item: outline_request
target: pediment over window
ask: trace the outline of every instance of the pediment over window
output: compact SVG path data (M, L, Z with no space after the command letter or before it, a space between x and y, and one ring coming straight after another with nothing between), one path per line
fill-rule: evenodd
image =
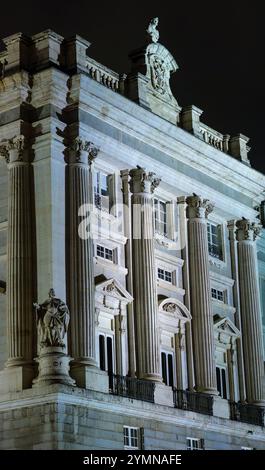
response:
M125 288L114 278L101 280L101 278L96 278L95 280L96 300L96 304L100 305L105 306L112 309L120 309L121 305L125 306L133 301L133 298Z
M190 321L192 317L189 311L185 305L179 300L174 298L168 298L161 300L159 303L159 312L165 315L169 316L174 317L179 320L186 321Z
M240 332L231 320L227 317L220 317L219 315L215 315L214 318L214 333L215 339L222 343L229 344L235 340L237 338L241 336Z

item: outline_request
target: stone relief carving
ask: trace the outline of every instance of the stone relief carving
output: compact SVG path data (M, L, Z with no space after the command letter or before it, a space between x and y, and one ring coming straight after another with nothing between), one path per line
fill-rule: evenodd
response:
M152 85L155 90L161 94L165 94L167 90L167 70L165 64L162 59L161 59L157 56L153 55L150 60L151 70L151 79Z
M157 29L158 24L159 20L157 16L150 21L150 22L146 31L147 31L149 37L150 35L152 42L157 43L159 38L159 32Z
M50 289L49 294L49 298L41 304L35 303L34 306L36 312L37 318L38 338L40 347L47 347L52 346L65 348L65 336L67 332L70 318L69 310L66 304L60 299L56 297L53 289Z
M170 303L168 303L163 306L163 310L164 310L169 313L176 313L174 312L178 311L178 306L177 308L176 304Z

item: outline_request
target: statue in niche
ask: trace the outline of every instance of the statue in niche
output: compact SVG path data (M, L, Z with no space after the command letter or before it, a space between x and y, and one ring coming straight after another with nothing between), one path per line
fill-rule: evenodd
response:
M40 347L47 347L52 346L65 348L65 341L64 339L67 332L70 318L68 306L64 302L55 296L54 288L49 290L49 298L40 305L36 303L34 305L37 317L37 321L38 335Z
M157 43L159 38L159 32L156 28L158 24L159 20L158 17L156 17L152 19L149 24L147 30L148 35L151 36L152 42Z

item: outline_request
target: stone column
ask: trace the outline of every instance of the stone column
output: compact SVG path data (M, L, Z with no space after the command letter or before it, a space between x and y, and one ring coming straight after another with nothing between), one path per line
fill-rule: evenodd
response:
M33 298L32 253L34 243L32 217L33 213L32 194L32 168L29 161L29 152L25 145L25 136L18 136L0 145L0 154L5 156L8 166L8 225L7 248L7 328L8 358L5 369L9 373L10 379L6 376L6 387L11 391L30 387L33 376Z
M209 201L195 195L186 198L187 207L188 229L189 257L190 286L191 296L192 331L193 335L194 351L195 385L197 391L214 395L217 395L214 341L213 320L210 290L207 231L207 216L213 210L213 206Z
M141 168L137 168L130 171L130 187L132 194L132 249L133 261L133 292L134 300L136 329L135 333L136 337L136 349L137 371L138 377L153 381L161 382L159 353L158 330L158 316L154 247L153 204L153 194L155 189L159 184L160 180L156 178L154 173L150 173Z
M233 294L234 305L236 309L235 318L235 324L239 331L242 332L241 309L240 301L239 282L238 255L236 236L236 220L230 220L227 224L229 232L230 251L231 259L232 278L234 279ZM238 376L239 398L241 402L245 402L246 400L245 373L244 366L243 348L242 343L242 336L238 337L240 338L236 338L237 370Z
M96 368L97 364L95 358L95 310L94 287L93 242L91 235L91 216L93 195L92 166L94 158L98 155L98 150L92 143L76 138L69 152L68 168L69 214L69 267L68 280L69 306L71 317L71 355L73 359L71 373L79 386L90 389L91 379L90 369Z
M239 283L241 306L242 338L244 355L246 390L246 397L248 402L264 406L263 395L263 383L264 375L262 341L261 310L260 304L256 246L255 240L260 230L259 226L245 219L237 220L236 226L237 228L236 235L238 242L238 256L239 278Z

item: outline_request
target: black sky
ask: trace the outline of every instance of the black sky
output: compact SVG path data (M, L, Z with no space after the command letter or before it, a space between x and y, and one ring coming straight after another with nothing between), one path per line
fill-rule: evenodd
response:
M155 16L159 17L160 42L168 48L175 58L179 66L171 81L172 89L181 107L192 103L204 110L202 120L215 129L233 135L240 132L251 138L250 145L252 149L250 155L252 166L265 173L265 160L263 140L265 136L264 122L265 104L265 35L264 18L261 0L245 1L229 0L206 2L202 0L195 1L165 0L142 1L138 0L77 0L73 1L65 0L28 0L10 1L1 6L1 23L0 36L4 37L20 31L30 35L49 28L65 36L78 34L91 42L90 56L119 72L129 72L128 52L142 45L145 39L145 30L150 19Z

